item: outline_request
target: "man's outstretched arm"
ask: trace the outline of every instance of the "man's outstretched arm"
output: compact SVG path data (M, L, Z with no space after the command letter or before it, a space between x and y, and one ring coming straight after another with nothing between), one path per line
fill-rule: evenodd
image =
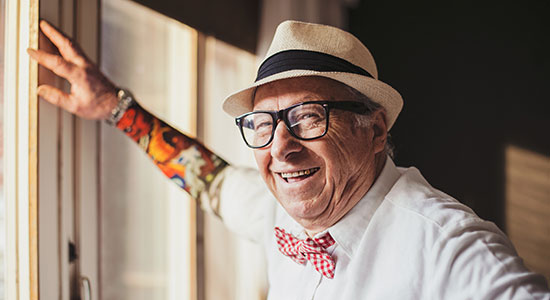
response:
M228 165L228 164L197 141L183 134L143 109L136 101L123 113L122 117L115 125L140 146L163 173L196 198L213 182L217 174ZM116 86L106 78L95 64L87 58L78 45L45 21L40 21L41 30L59 50L60 55L54 54L41 50L28 49L28 54L40 64L71 83L71 92L67 93L55 87L48 85L41 85L38 89L38 94L47 101L83 118L95 120L104 120L110 117L111 113L118 103L117 90Z
M228 164L197 141L185 135L143 109L137 102L133 102L115 126L122 131L142 148L164 174L189 193L193 198L197 199L201 192L207 189L221 170L225 168Z

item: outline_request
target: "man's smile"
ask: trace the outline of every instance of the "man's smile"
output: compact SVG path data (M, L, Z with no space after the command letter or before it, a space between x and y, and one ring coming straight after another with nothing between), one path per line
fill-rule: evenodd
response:
M289 172L278 172L276 173L287 182L292 182L301 180L311 176L317 172L320 168L319 167L315 167L313 168L307 169Z

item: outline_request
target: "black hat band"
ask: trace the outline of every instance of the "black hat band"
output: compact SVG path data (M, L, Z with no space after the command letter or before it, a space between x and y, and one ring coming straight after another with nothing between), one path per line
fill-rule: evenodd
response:
M329 54L306 50L287 50L276 53L265 60L260 67L255 82L275 74L291 70L308 70L324 72L344 72L357 74L374 78L371 74L364 69L338 57Z

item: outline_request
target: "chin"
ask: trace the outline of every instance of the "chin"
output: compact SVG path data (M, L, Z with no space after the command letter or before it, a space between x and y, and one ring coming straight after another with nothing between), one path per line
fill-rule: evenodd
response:
M314 200L309 199L307 200L302 200L288 199L288 198L280 202L283 207L288 214L297 221L300 222L300 220L313 219L321 213L320 210L318 199Z

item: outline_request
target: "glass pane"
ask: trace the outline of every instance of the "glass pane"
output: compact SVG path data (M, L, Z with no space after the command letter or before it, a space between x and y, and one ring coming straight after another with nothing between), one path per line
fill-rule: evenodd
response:
M5 254L5 203L4 199L3 162L4 149L3 144L3 114L4 74L4 42L5 2L4 0L0 0L0 300L4 299L4 276L5 264L4 260Z
M199 125L203 134L203 140L206 145L234 164L256 167L252 152L244 143L233 118L221 110L222 102L226 96L246 86L255 80L256 68L256 57L250 53L211 37L207 37L205 42L204 69L204 89L203 110L199 119L203 121ZM206 300L231 299L245 300L258 299L266 299L267 283L263 248L259 245L245 239L239 238L228 230L219 219L206 213L204 220L204 292ZM226 251L218 251L222 248Z
M105 300L188 299L194 286L191 259L191 216L194 211L193 202L160 172L138 146L116 129L106 126L102 128L101 155L101 217L100 298ZM196 32L190 28L131 1L121 0L102 0L101 67L115 84L130 89L141 104L157 115L185 131L192 131L192 104L195 99L196 49Z

